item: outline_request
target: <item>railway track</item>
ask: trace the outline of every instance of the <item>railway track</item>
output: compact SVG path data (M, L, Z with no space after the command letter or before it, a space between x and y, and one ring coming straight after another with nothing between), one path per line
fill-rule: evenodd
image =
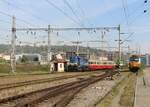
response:
M85 78L72 82L56 86L43 89L36 91L28 93L26 93L10 97L3 99L0 100L0 106L8 105L6 106L9 107L9 105L10 105L14 107L27 107L34 106L42 102L47 99L61 95L63 93L68 92L66 93L71 92L63 99L62 99L55 104L54 103L54 107L65 107L70 101L74 96L77 93L82 89L90 85L107 77L112 76L116 74L116 71L112 72L108 72L101 74L97 75L97 76Z
M46 78L42 79L32 80L20 82L11 83L5 84L0 84L0 91L7 89L19 87L24 86L30 85L43 83L48 82L53 82L54 81L66 79L76 77L89 75L92 74L90 75L94 74L99 73L101 72L92 73L90 72L88 73L80 74L76 74L70 75L72 74L69 75L57 77L50 78Z

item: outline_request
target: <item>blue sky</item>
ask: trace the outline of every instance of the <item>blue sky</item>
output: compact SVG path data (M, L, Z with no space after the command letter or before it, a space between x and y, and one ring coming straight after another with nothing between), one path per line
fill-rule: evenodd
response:
M65 4L64 0L48 0L50 1L65 12L68 16L74 19L78 23L87 27L93 27L97 26L102 27L117 26L121 23L121 31L126 33L127 32L134 32L133 36L130 38L131 42L127 42L122 45L126 46L130 45L132 49L136 49L140 47L143 53L150 53L150 41L149 43L150 37L149 38L150 30L150 1L146 4L144 4L144 0L123 0L125 2L126 12L128 17L125 18L124 8L123 10L122 0L70 0L66 0L72 7L77 16L77 17L73 14L70 8ZM79 25L75 23L51 5L45 0L0 0L0 12L6 13L10 15L15 15L18 19L22 19L29 23L25 23L21 21L17 20L17 27L47 27L48 23L54 27L79 27ZM0 14L0 43L4 43L8 40L10 40L10 31L7 30L11 27L11 17L5 16L7 15ZM65 41L65 44L72 44L67 41L77 40L77 36L78 32L53 32L52 40L53 44L57 44L61 40ZM25 32L17 32L17 36L20 41L29 42L27 41L33 42L46 41L46 32L36 32L37 38ZM85 32L80 32L80 39L84 41L93 40L99 40L102 32L97 31L96 33L83 31ZM106 36L105 38L111 46L117 46L117 43L113 41L117 38L119 32L114 31L106 32ZM96 43L90 43L90 46L97 47L102 44ZM122 35L122 39L126 38L129 35ZM147 13L142 12L147 8ZM127 21L128 19L128 26L126 25ZM81 44L86 46L86 43Z

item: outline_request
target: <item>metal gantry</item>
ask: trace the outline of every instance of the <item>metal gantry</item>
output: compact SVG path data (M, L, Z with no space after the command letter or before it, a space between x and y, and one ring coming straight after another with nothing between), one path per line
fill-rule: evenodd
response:
M51 27L49 24L47 28L17 28L15 25L15 17L13 17L13 21L12 32L12 41L11 43L12 47L11 60L11 64L12 72L15 72L16 68L15 53L15 49L16 51L15 47L16 43L15 44L16 38L16 32L19 31L44 31L48 32L48 46L47 57L49 66L50 66L51 56L51 32L57 31L55 32L62 31L93 31L98 30L105 31L114 30L118 30L119 32L119 36L120 34L120 26L116 27L87 27L79 28L81 27L77 28L72 27L64 28L62 27L61 29L60 27L58 28ZM50 72L51 72L51 71L49 68ZM120 45L120 42L119 43Z

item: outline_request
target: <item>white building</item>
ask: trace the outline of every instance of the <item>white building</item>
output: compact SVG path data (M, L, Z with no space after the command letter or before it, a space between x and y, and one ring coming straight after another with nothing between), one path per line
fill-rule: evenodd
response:
M56 59L58 60L54 60L53 63L53 70L57 72L64 72L65 70L65 64L67 64L67 62L65 60L61 59Z
M67 63L67 61L65 61L61 54L57 54L54 56L54 60L53 58L51 66L52 71L60 72L64 72L65 70L65 66Z
M2 58L7 61L10 61L10 55L3 55L3 57Z
M145 57L145 62L146 66L150 66L150 54L146 54Z
M10 55L6 55L2 53L0 54L0 58L6 60L6 61L10 61Z

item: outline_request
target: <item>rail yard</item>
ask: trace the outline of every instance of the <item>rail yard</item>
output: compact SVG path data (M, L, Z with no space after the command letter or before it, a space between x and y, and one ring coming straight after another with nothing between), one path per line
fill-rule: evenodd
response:
M150 0L0 0L0 107L150 107L150 94L149 96L150 88L150 46L149 38L150 30L150 26L148 22L150 22L149 14L150 12Z
M78 93L83 89L99 81L102 81L107 78L109 80L108 81L112 79L112 77L116 75L117 72L118 74L117 70L115 70L111 72L104 71L106 72L93 72L95 73L88 72L75 74L71 74L67 75L63 74L65 76L53 77L54 78L39 79L27 81L20 82L10 83L1 84L0 89L1 93L0 106L15 106L22 107L40 105L42 106L47 104L47 100L51 100L52 98L51 106L55 107L56 106L60 107L67 106L77 93ZM31 86L32 88L33 89L27 92L27 89L28 91ZM38 84L36 87L35 84ZM8 95L6 93L7 91ZM54 100L55 98L55 102Z

